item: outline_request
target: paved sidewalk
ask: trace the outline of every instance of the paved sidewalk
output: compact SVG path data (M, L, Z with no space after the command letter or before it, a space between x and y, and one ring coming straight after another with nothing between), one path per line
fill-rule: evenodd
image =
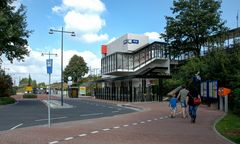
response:
M168 103L164 102L148 102L144 103L127 103L133 107L138 107L144 109L143 111L115 116L96 119L68 122L55 124L48 128L47 125L16 129L12 131L6 131L0 132L0 144L63 144L104 144L228 144L232 143L223 138L215 132L213 126L216 120L223 116L224 113L207 107L203 105L200 106L196 123L192 124L189 119L183 119L180 114L175 118L168 118L169 112ZM91 99L92 100L100 101L101 100ZM123 102L119 104L128 104Z

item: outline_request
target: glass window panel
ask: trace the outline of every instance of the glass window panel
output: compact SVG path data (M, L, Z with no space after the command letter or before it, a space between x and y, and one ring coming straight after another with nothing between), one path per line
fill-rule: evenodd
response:
M127 54L123 54L123 69L128 70L129 69L129 65L128 60L129 62L128 58L128 55Z
M133 56L131 55L129 55L129 69L132 70L133 70Z
M117 69L122 69L122 54L117 54Z

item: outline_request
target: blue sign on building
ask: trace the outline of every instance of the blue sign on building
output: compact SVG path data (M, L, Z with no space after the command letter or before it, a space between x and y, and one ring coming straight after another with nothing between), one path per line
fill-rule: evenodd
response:
M50 74L52 73L52 71L53 59L47 59L46 61L47 69L47 73Z
M124 46L126 44L139 44L139 40L135 39L125 39L123 42Z

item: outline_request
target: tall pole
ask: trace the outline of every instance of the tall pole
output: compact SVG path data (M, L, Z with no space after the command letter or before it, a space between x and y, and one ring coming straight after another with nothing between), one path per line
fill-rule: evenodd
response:
M61 37L61 106L63 106L63 28L62 26Z
M239 15L238 16L239 11L237 11L237 16L236 17L237 23L237 27L238 29L238 25Z
M64 31L63 26L61 30L58 30L50 29L49 34L53 34L53 32L61 32L61 106L63 106L63 79L64 81L63 74L63 34L65 33L69 33L72 35L70 36L75 36L75 33L70 31Z

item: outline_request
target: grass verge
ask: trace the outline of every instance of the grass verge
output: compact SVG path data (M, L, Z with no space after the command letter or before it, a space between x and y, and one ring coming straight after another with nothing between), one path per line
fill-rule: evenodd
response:
M0 97L0 105L3 105L15 103L16 101L14 98L10 97Z
M216 124L216 127L217 131L230 140L238 144L240 144L240 117L236 115L232 114L234 113L229 112L223 119Z

